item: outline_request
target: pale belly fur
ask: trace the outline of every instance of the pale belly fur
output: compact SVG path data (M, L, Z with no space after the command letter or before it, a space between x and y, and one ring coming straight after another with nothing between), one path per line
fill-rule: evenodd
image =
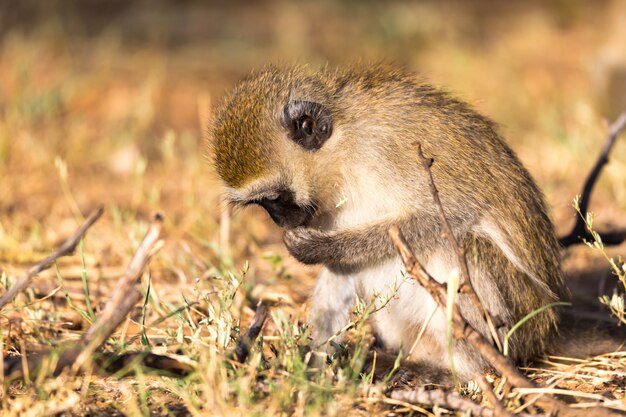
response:
M399 256L379 265L352 275L356 295L366 303L373 301L377 310L371 317L371 322L378 338L382 341L386 348L401 351L404 357L414 361L424 361L448 367L450 363L446 334L447 330L447 321L445 315L425 289L404 273L405 269ZM484 366L483 360L464 344L454 343L454 366L461 378L469 378ZM446 282L455 267L448 264L440 257L433 256L424 268L439 281ZM416 340L421 332L420 339Z

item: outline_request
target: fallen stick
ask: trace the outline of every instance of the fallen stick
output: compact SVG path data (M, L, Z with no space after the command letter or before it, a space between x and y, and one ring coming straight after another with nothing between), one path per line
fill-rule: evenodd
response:
M144 351L128 352L121 355L107 352L101 352L92 359L98 368L107 373L112 374L127 368L132 374L132 368L136 366L145 369L162 372L170 375L185 376L192 372L194 367L187 363L165 355L159 355ZM30 376L51 370L46 364L51 365L53 361L51 352L46 351L29 354L25 364L22 356L12 356L4 358L4 376L5 380L25 379L27 374ZM71 358L71 348L62 351L61 355L68 355L62 360L66 361ZM57 375L63 368L57 364L54 371L58 370Z
M626 127L626 112L624 112L609 127L605 144L603 149L595 164L589 174L585 182L579 203L579 206L581 215L576 217L576 222L569 234L560 238L559 241L563 247L568 247L577 244L582 243L582 239L590 240L591 236L585 225L584 219L587 215L591 194L596 183L603 168L609 161L609 155L619 135ZM605 245L620 245L626 238L626 230L612 231L599 233Z
M64 369L71 366L73 372L78 371L86 362L91 360L94 352L100 347L126 317L134 305L141 300L142 295L136 284L139 280L146 264L155 251L154 247L158 241L162 225L163 215L156 214L147 233L135 253L124 274L118 282L111 298L103 311L81 339L71 347L62 349L57 361L53 368L53 375L57 375ZM23 377L26 373L33 374L42 371L48 371L44 365L51 369L51 359L55 352L42 352L34 355L29 355L27 367L17 366L11 358L5 358L4 365L4 374L6 378L14 379Z
M493 391L493 387L487 381L483 375L480 373L474 376L475 381L477 382L483 394L490 402L494 409L494 413L496 417L511 417L512 415L504 406Z
M479 405L468 399L464 398L459 394L454 392L450 392L443 389L437 389L429 390L419 389L417 390L404 391L400 390L392 392L391 398L413 404L417 404L430 407L436 406L445 408L449 410L469 411L472 416L479 417L496 417L497 415L494 410L488 407ZM530 416L527 414L521 413L517 416ZM538 415L533 416L538 417Z
M237 344L230 356L233 360L243 363L247 360L251 347L257 338L263 327L268 315L268 311L266 305L259 301L254 317L253 322L247 332L239 339Z
M83 348L73 364L72 369L77 371L84 363L106 340L125 319L130 311L142 298L142 294L137 285L147 262L153 254L153 249L159 238L163 221L163 215L157 212L154 216L149 229L135 253L124 274L117 284L110 299L102 312L83 337L80 344Z
M182 362L172 357L163 355L159 355L149 352L141 351L129 352L120 355L105 353L107 354L100 354L97 360L98 366L108 373L115 373L127 369L132 371L134 366L160 371L164 371L169 374L179 376L185 376L192 372L194 367L186 362Z
M480 333L473 328L465 319L459 309L457 304L453 304L452 311L452 321L454 328L454 338L459 339L465 339L502 375L506 377L508 382L516 387L525 388L540 388L524 376L507 357L503 355ZM446 286L433 279L417 260L411 251L404 237L396 225L389 230L389 235L399 252L408 274L425 288L442 309L446 310ZM557 413L562 417L603 417L622 416L624 415L602 407L588 408L583 410L569 407L557 399L545 395L537 400L536 405L551 413Z
M35 276L50 267L58 258L72 254L80 241L89 229L103 214L104 208L101 206L90 214L83 224L75 231L73 235L69 238L51 254L34 265L22 274L17 281L0 299L0 309L6 305L11 300L21 291L27 287L33 278Z

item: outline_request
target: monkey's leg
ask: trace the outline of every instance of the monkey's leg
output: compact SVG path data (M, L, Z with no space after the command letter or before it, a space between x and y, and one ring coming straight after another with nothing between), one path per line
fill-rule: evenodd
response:
M330 344L326 344L331 337L341 338L340 330L347 324L349 316L350 310L353 305L355 297L355 286L352 277L343 275L338 275L325 268L318 277L312 298L312 308L309 319L309 323L313 326L313 337L312 346L314 350L320 348L327 353L331 351Z

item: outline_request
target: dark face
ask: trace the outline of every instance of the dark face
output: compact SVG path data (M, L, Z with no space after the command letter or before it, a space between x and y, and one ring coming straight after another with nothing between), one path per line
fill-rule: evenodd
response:
M307 206L300 206L295 203L293 193L288 190L280 190L275 198L265 198L249 202L252 204L258 204L263 207L278 226L289 229L301 226L306 226L312 219L315 213L315 205Z

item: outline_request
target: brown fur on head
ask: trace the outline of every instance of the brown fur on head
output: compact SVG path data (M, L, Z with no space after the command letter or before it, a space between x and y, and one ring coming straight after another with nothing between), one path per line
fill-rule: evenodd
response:
M323 77L316 77L304 67L292 67L285 69L269 66L243 80L221 106L212 128L214 163L218 173L227 185L230 197L234 202L243 204L256 203L264 205L278 224L287 227L301 226L310 220L314 211L322 208L313 196L314 192L320 188L316 183L320 166L318 160L326 157L326 152L319 149L331 135L335 121L340 118L341 112L336 109ZM270 206L275 199L288 200L294 210L300 209L304 212L293 219L281 219L282 213L273 213Z

